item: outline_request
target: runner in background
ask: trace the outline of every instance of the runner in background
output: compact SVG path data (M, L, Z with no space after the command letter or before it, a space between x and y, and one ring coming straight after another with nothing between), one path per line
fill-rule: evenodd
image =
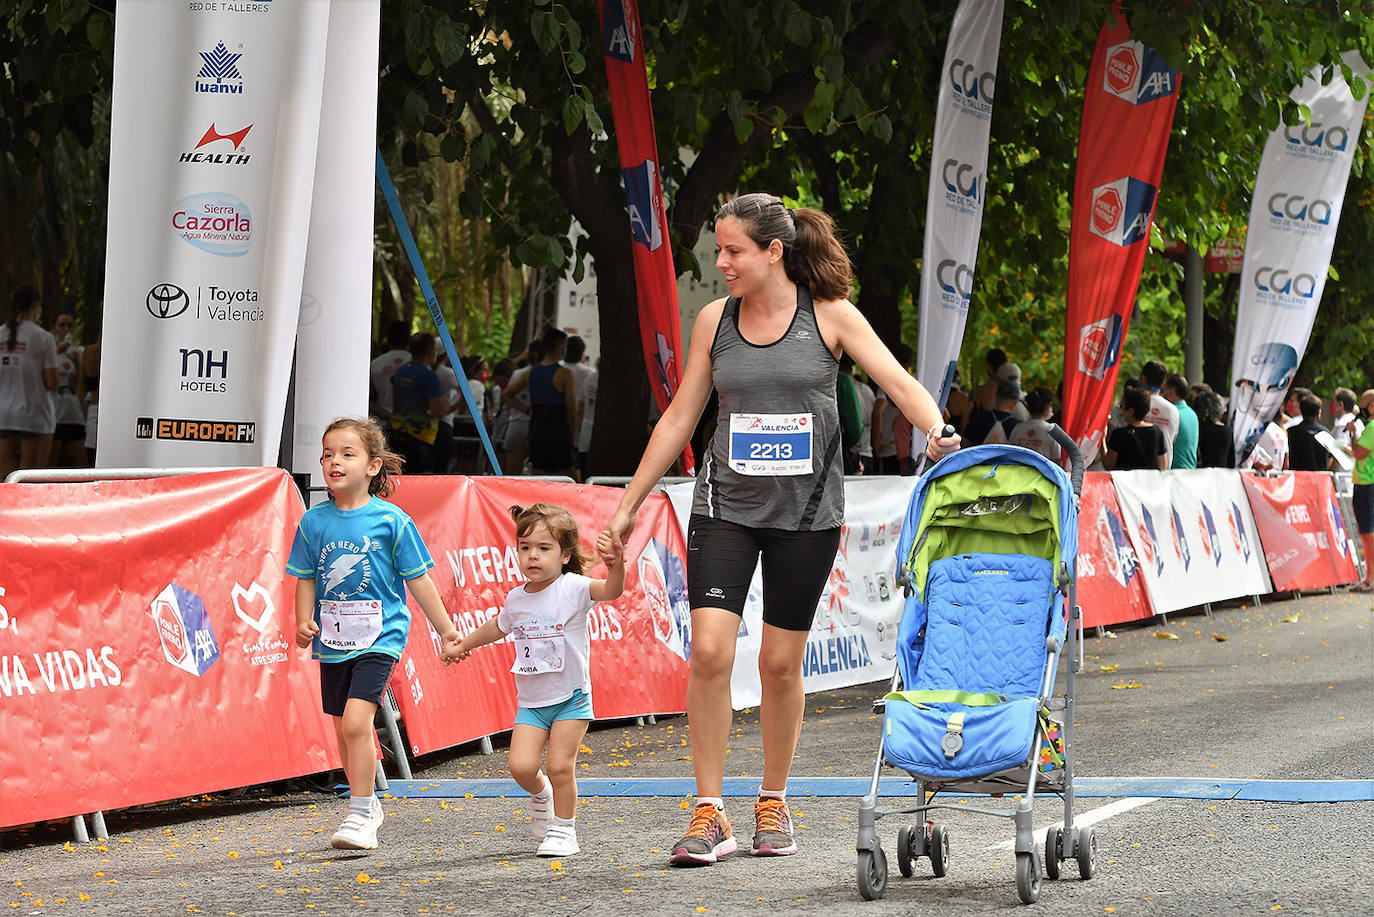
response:
M716 216L717 261L731 295L708 304L696 318L685 374L678 392L654 430L638 468L606 530L619 552L633 529L638 508L687 443L713 389L719 394L719 420L701 462L688 530L688 580L693 636L687 703L697 800L686 834L669 848L675 865L707 865L738 849L721 797L727 743L732 719L730 679L739 627L750 580L762 554L763 622L759 662L764 773L755 807L755 831L749 852L759 856L789 855L797 850L786 798L787 781L803 718L802 658L817 604L831 571L843 521L843 482L836 386L839 355L847 351L929 438L927 452L936 459L958 448L958 436L941 439L942 415L928 392L893 357L849 299L852 265L826 214L814 209L791 209L771 194L751 193L728 202Z
M376 849L384 813L373 792L376 766L373 722L393 668L405 648L411 626L406 602L406 586L445 644L454 644L460 638L428 573L434 562L410 518L398 507L379 498L390 495L393 477L401 473L401 457L387 449L385 436L374 420L341 418L332 422L324 433L321 466L330 499L309 509L300 520L285 572L298 578L295 601L297 645L312 648L312 658L319 660L323 711L333 719L338 748L350 789L349 813L329 843L336 849Z

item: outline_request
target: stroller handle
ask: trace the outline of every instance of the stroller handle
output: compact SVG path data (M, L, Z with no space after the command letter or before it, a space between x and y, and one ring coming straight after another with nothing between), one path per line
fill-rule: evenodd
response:
M1074 440L1060 427L1056 424L1051 424L1049 430L1052 437L1069 456L1071 465L1070 476L1073 494L1077 497L1081 496L1084 468L1083 455Z

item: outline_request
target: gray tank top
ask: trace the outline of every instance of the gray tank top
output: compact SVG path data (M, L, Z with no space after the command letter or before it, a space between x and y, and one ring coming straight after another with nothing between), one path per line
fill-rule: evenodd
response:
M809 290L798 285L796 310L789 328L777 341L760 347L744 339L738 328L739 299L729 298L725 304L711 349L713 384L720 398L717 422L694 491L692 512L750 527L814 531L839 527L843 522L843 473L836 391L837 360L828 350L818 327Z

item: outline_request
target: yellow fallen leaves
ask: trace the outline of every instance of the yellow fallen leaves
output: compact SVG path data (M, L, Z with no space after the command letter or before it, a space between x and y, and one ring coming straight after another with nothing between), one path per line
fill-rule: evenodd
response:
M1110 688L1115 690L1128 689L1137 689L1145 686L1141 684L1133 681L1128 681L1119 684L1111 685Z
M1115 664L1105 664L1099 666L1100 671L1109 673L1118 671L1119 666Z
M1217 642L1225 642L1228 638L1224 635L1214 632L1211 635L1213 639Z
M1159 632L1155 632L1154 637L1160 639L1176 640L1180 639L1177 633L1161 631Z
M372 877L367 872L360 872L357 876L355 880L357 884L380 884L380 880Z
M1303 613L1303 609L1299 609L1291 615L1281 619L1281 623L1297 623Z
M277 870L281 870L285 868L282 863L279 859L274 861L273 868Z
M551 870L558 871L563 869L563 864L561 860L555 860L550 861L550 866Z

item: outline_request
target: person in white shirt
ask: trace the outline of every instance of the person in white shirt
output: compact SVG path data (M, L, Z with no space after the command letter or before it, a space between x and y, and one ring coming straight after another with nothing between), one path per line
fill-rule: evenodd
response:
M580 336L574 335L568 338L563 363L573 373L575 397L577 401L579 422L573 434L579 469L586 475L586 458L589 448L595 403L595 390L598 371L584 360L586 349L584 340Z
M54 404L49 394L59 388L57 348L53 336L36 322L41 312L41 301L36 288L25 284L14 292L9 320L0 330L0 482L14 470L42 467L48 462L56 423Z
M1357 397L1350 388L1341 387L1336 389L1329 404L1329 409L1333 418L1332 427L1332 437L1337 444L1350 451L1363 432L1364 424L1356 412Z
M1053 437L1049 418L1054 414L1053 394L1048 388L1038 387L1025 395L1024 404L1030 416L1027 420L1019 422L1012 430L1007 439L1008 443L1026 448L1039 453L1057 463L1062 463L1063 450Z
M1166 447L1166 468L1172 467L1174 441L1179 429L1179 416L1177 407L1161 394L1161 388L1168 374L1167 368L1160 361L1150 360L1142 368L1142 377L1143 387L1150 393L1150 411L1147 420L1152 424L1160 428L1164 435Z
M372 360L369 365L369 413L380 421L385 429L390 418L393 404L391 378L395 371L410 361L411 357L409 350L411 331L409 323L398 320L388 325L387 338L388 350Z

